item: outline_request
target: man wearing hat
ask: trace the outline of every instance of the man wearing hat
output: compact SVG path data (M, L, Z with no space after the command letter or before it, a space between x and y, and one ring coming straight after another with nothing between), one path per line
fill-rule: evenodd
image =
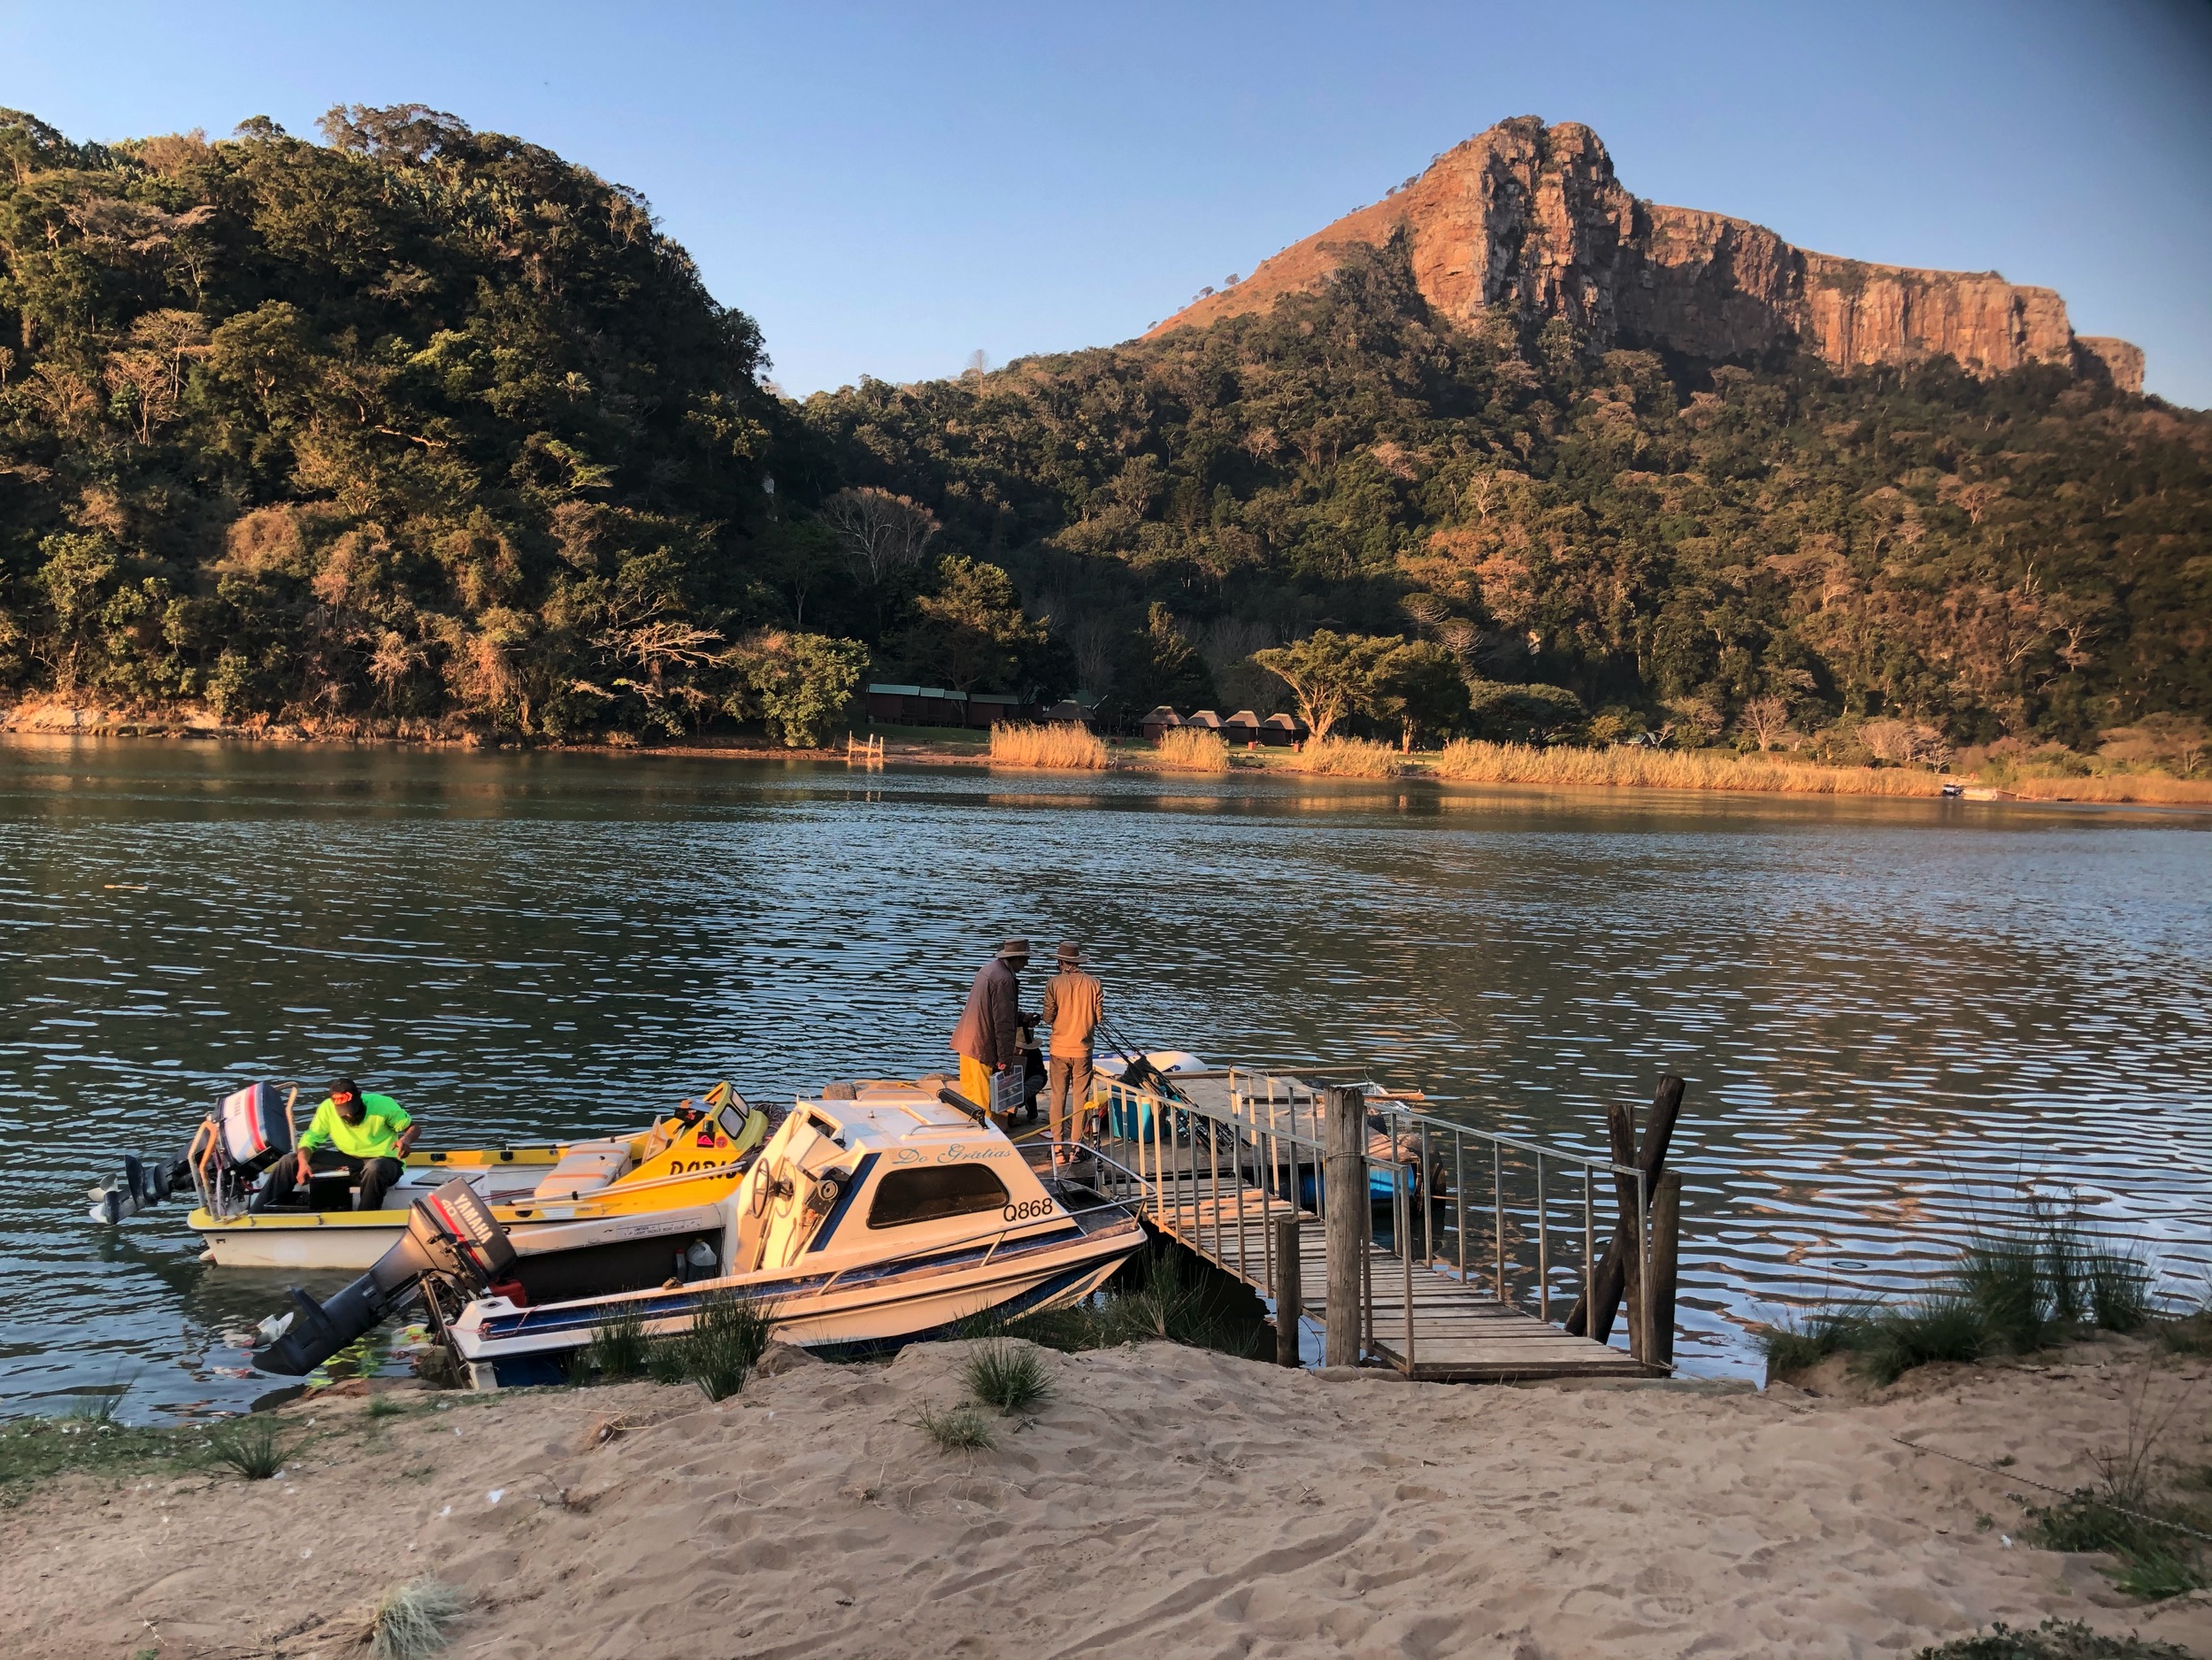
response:
M1080 946L1073 941L1063 941L1056 949L1056 974L1044 988L1039 1018L1049 1027L1047 1088L1052 1139L1080 1142L1083 1139L1084 1118L1092 1089L1092 1055L1094 1034L1102 1017L1102 988L1098 979L1082 971Z
M387 1190L403 1174L404 1157L420 1132L409 1115L391 1096L362 1091L349 1077L333 1081L327 1096L319 1104L309 1129L299 1139L296 1157L280 1160L270 1172L252 1208L258 1210L293 1203L296 1188L310 1182L311 1172L345 1170L358 1186L358 1210L380 1210Z
M1028 964L1029 944L1025 939L1009 939L974 979L962 1015L949 1042L960 1057L960 1093L987 1111L993 1106L993 1078L1011 1071L1017 1079L1021 1075L1018 1034L1020 1026L1018 972Z

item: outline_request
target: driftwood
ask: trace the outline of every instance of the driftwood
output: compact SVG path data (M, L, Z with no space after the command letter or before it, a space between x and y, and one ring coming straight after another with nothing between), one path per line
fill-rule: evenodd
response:
M1648 1358L1640 1326L1640 1257L1637 1246L1639 1226L1636 1180L1624 1173L1616 1177L1617 1226L1594 1272L1592 1297L1578 1300L1564 1323L1565 1332L1609 1342L1612 1326L1624 1296L1629 1300L1631 1346L1640 1357ZM1642 1172L1646 1194L1655 1195L1680 1108L1686 1081L1670 1073L1661 1080L1646 1122L1640 1147L1630 1149L1633 1131L1629 1111L1624 1104L1609 1111L1609 1134L1613 1142L1612 1161Z

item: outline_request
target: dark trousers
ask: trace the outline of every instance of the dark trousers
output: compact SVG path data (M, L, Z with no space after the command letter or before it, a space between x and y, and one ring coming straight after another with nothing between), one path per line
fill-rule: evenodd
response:
M317 1172L346 1170L360 1188L356 1209L364 1211L380 1210L387 1189L403 1175L402 1160L391 1157L363 1157L346 1155L326 1147L310 1151L311 1170ZM251 1207L256 1211L295 1203L297 1164L296 1156L287 1155L269 1172L261 1193Z

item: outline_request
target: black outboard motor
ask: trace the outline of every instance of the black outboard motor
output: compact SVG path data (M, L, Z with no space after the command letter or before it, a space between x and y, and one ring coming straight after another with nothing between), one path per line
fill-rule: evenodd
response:
M231 1190L228 1195L210 1195L211 1198L242 1197L245 1189L263 1170L293 1150L294 1140L288 1098L275 1085L256 1083L226 1095L211 1116L202 1135L211 1126L213 1143L211 1164L215 1180ZM204 1145L200 1134L171 1157L146 1159L127 1153L120 1171L88 1191L90 1221L112 1226L170 1196L194 1188L194 1157Z
M304 1375L415 1301L426 1279L436 1277L472 1294L480 1293L503 1274L517 1257L504 1229L464 1179L455 1178L412 1204L406 1235L360 1278L320 1305L296 1287L288 1293L295 1308L276 1337L254 1351L253 1364L262 1371L288 1376Z

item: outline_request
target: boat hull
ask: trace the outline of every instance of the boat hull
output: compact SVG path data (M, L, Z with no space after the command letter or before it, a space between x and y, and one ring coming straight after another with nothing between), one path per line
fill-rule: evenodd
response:
M249 1215L220 1219L196 1210L190 1222L213 1263L226 1267L365 1272L402 1240L407 1230L408 1211ZM724 1224L718 1201L579 1218L560 1216L505 1223L507 1234L523 1257L719 1231Z
M995 1312L1006 1318L1071 1304L1095 1291L1146 1240L1142 1226L1133 1219L1087 1231L1072 1226L1032 1241L1005 1242L839 1273L753 1275L707 1281L675 1289L516 1310L496 1302L475 1304L451 1330L455 1348L479 1388L532 1386L565 1379L569 1356L589 1342L597 1326L621 1314L635 1312L648 1338L675 1337L688 1330L700 1303L717 1295L763 1301L774 1337L834 1359L879 1352L939 1335L979 1315Z

